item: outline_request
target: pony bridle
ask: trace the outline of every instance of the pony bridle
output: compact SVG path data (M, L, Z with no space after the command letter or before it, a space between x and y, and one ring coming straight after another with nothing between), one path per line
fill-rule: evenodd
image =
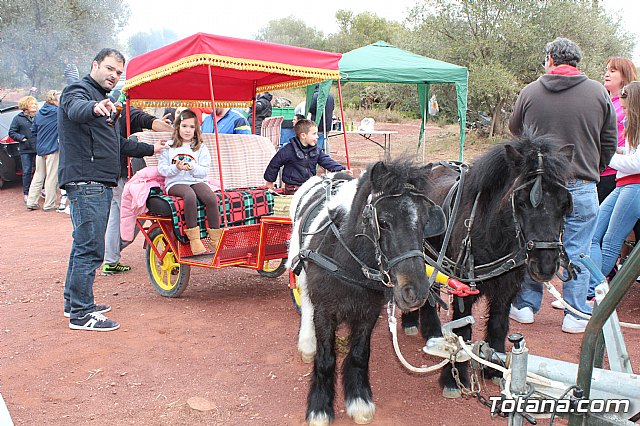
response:
M526 178L531 178L511 192L510 198L512 210L512 215L515 227L516 236L521 249L525 249L525 258L528 259L530 252L536 249L557 249L563 266L569 273L569 278L575 273L574 269L575 265L569 260L564 248L562 241L562 237L564 232L564 220L562 223L557 241L539 241L527 240L522 229L516 213L515 202L515 194L532 184L529 199L533 207L536 208L541 204L543 195L542 182L542 175L544 174L543 161L543 155L541 151L538 151L538 163L537 168L526 175ZM557 184L566 189L566 187L558 182Z
M381 235L376 205L382 200L407 195L422 198L428 202L432 202L423 194L419 193L413 185L409 184L403 184L403 192L395 194L373 193L369 194L366 204L362 211L363 221L367 223L371 230L371 236L364 234L357 234L357 236L363 236L369 239L374 245L376 261L379 269L375 271L370 268L363 266L362 270L364 275L369 279L380 280L387 287L394 288L389 272L393 267L403 261L414 257L425 258L422 249L418 249L410 250L389 260L380 246L380 239Z

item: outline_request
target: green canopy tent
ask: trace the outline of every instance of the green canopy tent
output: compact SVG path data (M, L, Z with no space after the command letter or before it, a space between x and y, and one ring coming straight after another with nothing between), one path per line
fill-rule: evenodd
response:
M455 84L457 96L457 105L460 127L460 143L459 160L462 162L465 136L467 95L468 91L468 69L464 67L428 58L403 50L384 42L380 41L373 44L359 48L343 54L339 64L341 82L374 82L416 84L418 89L422 120L418 148L422 145L424 138L424 129L428 114L428 102L431 83L446 83ZM328 92L331 82L320 83L320 94ZM318 111L324 110L323 96L318 97ZM307 94L308 100L313 93L314 86L309 86Z

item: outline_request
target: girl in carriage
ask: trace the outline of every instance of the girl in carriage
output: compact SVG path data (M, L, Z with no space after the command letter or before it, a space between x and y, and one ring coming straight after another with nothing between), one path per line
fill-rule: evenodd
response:
M169 149L163 151L158 162L158 172L165 177L165 185L166 191L169 195L184 198L184 213L187 228L185 232L189 240L192 253L196 255L204 253L206 249L200 238L200 229L197 223L197 199L205 204L208 224L207 232L210 239L209 243L212 250L216 250L223 231L220 227L219 209L217 199L212 189L207 182L207 171L211 163L211 157L208 149L203 143L200 130L200 126L196 114L192 110L186 109L177 116L174 125L172 140L168 141Z

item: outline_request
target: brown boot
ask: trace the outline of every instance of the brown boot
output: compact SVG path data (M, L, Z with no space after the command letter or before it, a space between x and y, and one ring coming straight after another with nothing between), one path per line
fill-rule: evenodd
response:
M196 227L184 229L190 244L191 251L193 255L198 255L206 252L206 249L202 242L200 238L200 230L199 226L194 226Z
M224 230L222 229L217 229L207 228L207 231L210 239L209 244L211 248L214 252L216 251Z

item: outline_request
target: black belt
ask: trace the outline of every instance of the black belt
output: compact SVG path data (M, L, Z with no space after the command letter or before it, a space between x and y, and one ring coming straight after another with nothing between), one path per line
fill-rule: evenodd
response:
M567 185L584 184L593 183L594 181L587 180L583 179L569 179L571 180L567 180L566 183Z
M68 185L73 186L92 185L100 185L109 187L113 185L108 185L102 182L92 181L76 181L74 182L70 182L65 185Z

